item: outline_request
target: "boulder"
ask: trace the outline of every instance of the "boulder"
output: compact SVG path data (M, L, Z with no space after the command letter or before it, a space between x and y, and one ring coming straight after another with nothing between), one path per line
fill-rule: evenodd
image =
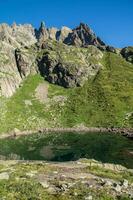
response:
M106 46L106 50L113 53L116 53L116 49L114 47L110 46Z
M47 189L45 188L49 188L50 185L49 184L47 181L40 181L40 183L43 187L43 188Z
M128 183L129 185L128 180L124 179L121 183L121 184L124 188L128 188Z
M121 50L121 52L120 52L123 57L129 62L133 63L133 47L131 46L127 47L126 47Z

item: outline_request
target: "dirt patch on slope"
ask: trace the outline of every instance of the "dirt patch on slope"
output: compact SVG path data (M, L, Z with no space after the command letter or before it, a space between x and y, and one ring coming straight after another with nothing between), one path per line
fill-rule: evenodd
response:
M39 84L35 91L35 97L42 103L46 102L48 100L47 96L48 98L48 85L46 83L42 83L40 84Z

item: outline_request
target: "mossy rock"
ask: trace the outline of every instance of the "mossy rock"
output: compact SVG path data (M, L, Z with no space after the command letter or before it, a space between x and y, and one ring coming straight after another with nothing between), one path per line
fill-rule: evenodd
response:
M96 75L101 67L99 63L102 57L102 54L100 50L93 46L91 46L87 48L77 48L72 46L68 46L59 42L48 41L41 45L43 49L39 52L38 57L38 61L39 69L41 73L45 78L47 80L51 83L54 83L60 85L64 87L69 87L82 86L88 78Z
M132 46L128 46L130 47L123 48L121 51L122 56L128 61L132 63L133 63L133 47Z

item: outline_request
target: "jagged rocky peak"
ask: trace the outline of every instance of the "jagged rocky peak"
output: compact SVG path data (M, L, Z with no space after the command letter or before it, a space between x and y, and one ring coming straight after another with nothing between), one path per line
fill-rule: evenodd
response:
M69 35L71 32L72 34L72 30L69 28L65 26L63 26L59 32L58 30L57 39L59 41L64 42Z
M44 22L42 20L39 30L35 29L37 30L35 30L36 36L39 42L42 42L47 40L48 38L49 40L49 36L48 29L46 27Z
M33 28L31 24L17 25L15 22L11 27L7 24L1 24L0 27L0 95L8 97L12 96L21 83L28 75L32 73L36 73L40 72L43 77L50 82L56 84L60 85L64 87L71 87L82 86L87 79L92 76L96 76L96 75L102 67L99 63L103 53L103 52L99 50L105 50L113 52L117 52L115 48L108 46L91 30L89 26L83 23L79 23L81 24L73 30L69 28L64 26L60 29L53 27L48 29L42 21L39 30ZM132 47L123 49L120 53L128 61L133 62L133 51ZM87 47L85 48L75 48L77 47Z
M53 39L64 43L68 45L80 46L81 47L86 47L89 45L93 45L98 47L104 49L106 48L105 43L98 37L95 34L89 27L87 24L82 23L81 22L79 26L72 30L69 28L65 26L64 26L59 30L55 28L51 28L51 29L46 28L45 24L46 23L42 22L41 23L39 30L36 30L36 36L39 42L42 42L47 40L48 39Z
M22 45L24 46L28 45L27 46L34 44L36 42L37 42L35 35L34 28L33 29L32 25L28 24L20 25L16 25L16 23L13 23L12 27L7 24L1 24L0 27L0 41L3 41L13 46L14 48L22 46Z
M66 44L67 45L71 45L79 47L87 47L90 45L91 45L95 46L101 50L106 50L111 52L116 53L116 51L114 47L108 46L98 37L96 35L87 24L81 23L80 24L80 25L73 29L73 30L65 26L63 26L60 30L56 28L52 27L53 28L48 28L46 27L44 22L41 22L40 28L37 30L35 30L37 40L41 43L42 43L48 39L55 40Z
M105 43L98 37L95 34L90 28L87 24L81 23L80 24L80 25L71 31L73 32L69 34L68 38L66 38L65 43L68 44L78 46L87 47L89 45L93 45L99 47L103 47L103 48L105 47Z
M57 40L57 34L59 30L60 29L55 28L57 27L53 27L49 29L48 28L49 38L49 39L53 40Z
M68 27L64 26L60 29L53 27L51 28L47 28L44 22L41 22L40 27L39 29L34 29L31 24L18 25L15 23L11 26L10 26L6 24L1 24L0 27L0 41L4 41L16 48L23 46L29 46L38 42L42 43L48 39L55 40L62 42L68 45L73 45L79 47L88 47L89 45L93 45L97 47L102 50L106 50L108 51L115 52L115 48L108 46L106 46L104 42L98 37L95 34L87 24L82 23L78 26L72 30Z
M36 34L36 38L37 38L39 42L43 42L47 40L48 39L60 41L60 42L64 42L64 41L72 31L71 29L65 26L64 26L60 29L53 27L52 28L48 28L46 27L44 22L41 22L40 28L37 30L36 28L35 32Z

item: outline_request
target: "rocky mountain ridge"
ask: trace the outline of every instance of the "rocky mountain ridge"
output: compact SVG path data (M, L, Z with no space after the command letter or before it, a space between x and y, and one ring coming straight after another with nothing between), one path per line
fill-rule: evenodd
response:
M67 27L62 27L60 30L56 28L46 28L44 23L42 22L40 27L38 30L33 28L30 24L20 25L16 25L15 23L11 26L4 24L0 25L0 91L1 96L9 97L13 95L16 90L21 84L23 81L23 79L32 73L34 74L39 72L45 79L52 83L60 85L64 87L69 87L82 86L87 78L91 76L95 76L102 67L100 60L102 56L102 51L109 51L114 53L118 53L116 49L107 45L98 37L95 34L87 25L82 23L76 28L72 30ZM133 62L133 52L132 48L123 48L120 53L124 57L125 57L128 62Z
M64 42L65 39L72 30L68 28L64 27L60 30L59 30L55 28L47 29L42 22L39 30L35 30L31 25L16 25L15 23L11 26L6 25L8 24L1 24L0 27L0 48L1 52L0 67L0 81L1 95L4 96L9 97L13 95L16 90L20 85L24 78L28 76L31 72L32 71L37 72L36 70L37 66L37 62L35 60L35 56L36 58L35 52L30 53L29 54L28 49L33 45L39 44L39 46L43 45L43 49L45 41L49 39L53 41L56 40L62 42ZM62 72L65 73L69 73L67 72ZM45 48L47 48L46 46L45 44ZM58 81L54 81L52 82L56 82ZM46 78L49 79L50 81L50 78ZM38 48L41 49L40 47Z

